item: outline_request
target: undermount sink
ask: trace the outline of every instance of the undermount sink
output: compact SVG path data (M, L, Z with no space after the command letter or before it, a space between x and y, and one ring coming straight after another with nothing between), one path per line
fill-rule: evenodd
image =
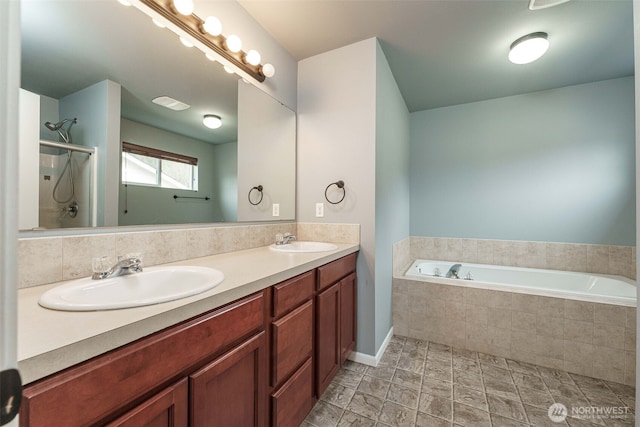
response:
M289 243L281 245L273 244L268 247L272 250L280 252L305 253L318 252L322 252L331 251L337 249L336 245L330 243L309 241L294 241Z
M189 266L173 266L169 267L153 267L145 268L143 272L99 280L93 280L89 277L72 281L54 288L44 293L39 300L39 304L46 308L69 311L87 311L104 310L137 307L171 301L195 295L213 288L221 283L224 279L224 275L221 271L212 268Z

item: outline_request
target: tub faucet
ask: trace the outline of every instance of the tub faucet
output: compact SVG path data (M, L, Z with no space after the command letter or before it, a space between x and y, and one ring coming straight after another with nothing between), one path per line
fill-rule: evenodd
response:
M93 273L92 278L94 280L98 280L130 274L139 273L143 271L141 259L138 257L128 257L120 260L112 267L106 271L102 272L97 272Z
M459 279L459 271L461 267L461 264L454 264L448 271L446 274L447 279L448 278L452 278Z

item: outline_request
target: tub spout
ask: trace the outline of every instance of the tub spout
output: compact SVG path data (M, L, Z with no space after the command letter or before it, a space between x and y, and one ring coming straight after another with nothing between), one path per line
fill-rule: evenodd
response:
M461 267L461 264L454 264L448 271L446 274L447 279L448 278L452 278L459 279L459 271Z

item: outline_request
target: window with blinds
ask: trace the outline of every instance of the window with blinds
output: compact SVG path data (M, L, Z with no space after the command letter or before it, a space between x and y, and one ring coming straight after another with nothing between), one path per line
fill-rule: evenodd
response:
M198 187L197 170L198 160L197 158L134 144L127 142L122 142L122 183L129 184L197 191Z

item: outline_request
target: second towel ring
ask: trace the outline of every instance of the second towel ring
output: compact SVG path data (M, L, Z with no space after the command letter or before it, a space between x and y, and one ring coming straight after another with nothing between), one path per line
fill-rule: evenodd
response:
M262 185L258 185L251 188L248 194L248 200L250 204L255 206L260 204L262 202L264 194L263 193L263 187ZM257 190L260 194L260 198L255 204L251 199L251 194L253 190Z
M345 186L343 179L338 181L330 184L326 187L325 192L325 199L331 204L337 204L341 203L344 199L346 195L346 191L344 187L344 184ZM342 195L342 196L338 201L334 202L328 199L327 193L329 189L333 185L337 186L338 189L342 189L343 194Z

